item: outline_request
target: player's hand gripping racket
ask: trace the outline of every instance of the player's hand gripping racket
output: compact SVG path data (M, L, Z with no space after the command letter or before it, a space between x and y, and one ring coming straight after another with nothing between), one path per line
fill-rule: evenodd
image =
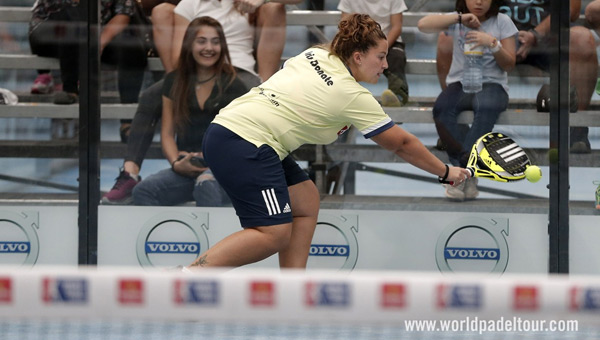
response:
M531 165L531 161L525 152L513 139L502 133L490 132L479 138L473 146L469 158L466 168L471 172L471 177L485 178L496 181L502 182L517 181L525 178L525 170Z

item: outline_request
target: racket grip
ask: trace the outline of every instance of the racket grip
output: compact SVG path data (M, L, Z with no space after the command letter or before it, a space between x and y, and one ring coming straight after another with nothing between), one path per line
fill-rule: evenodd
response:
M473 177L471 178L475 177L475 172L473 168L467 167L466 170L468 170L470 173L470 177Z

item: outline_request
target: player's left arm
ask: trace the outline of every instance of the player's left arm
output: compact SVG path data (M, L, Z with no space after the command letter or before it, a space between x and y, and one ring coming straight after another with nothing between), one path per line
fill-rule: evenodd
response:
M446 165L428 150L417 137L396 125L372 137L371 139L385 149L391 151L411 164L421 169L440 177L444 177L446 170ZM458 183L471 174L467 170L459 167L450 167L446 181Z

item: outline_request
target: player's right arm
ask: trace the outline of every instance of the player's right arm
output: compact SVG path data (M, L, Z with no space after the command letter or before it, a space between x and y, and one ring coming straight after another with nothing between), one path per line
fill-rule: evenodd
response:
M440 177L444 177L446 170L446 165L428 150L417 137L396 125L371 138L375 142L385 149L391 151L411 164L421 169ZM470 175L469 171L463 168L457 167L450 167L446 180L450 182L459 183Z

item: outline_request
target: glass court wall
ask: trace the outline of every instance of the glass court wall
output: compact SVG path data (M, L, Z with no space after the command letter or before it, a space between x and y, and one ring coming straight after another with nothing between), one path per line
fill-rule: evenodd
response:
M299 164L306 169L321 191L321 211L309 261L309 268L500 272L552 272L595 273L589 262L600 260L600 255L589 240L595 239L598 214L594 204L594 180L598 180L598 128L596 82L597 66L596 43L598 37L583 17L589 1L583 1L573 22L579 35L568 34L569 18L562 3L547 7L552 19L548 56L550 71L520 64L509 74L509 106L496 123L494 130L508 135L524 147L533 162L541 167L544 177L537 183L522 181L503 183L479 178L478 197L459 202L449 200L435 177L409 165L351 130L330 146L304 146L293 153ZM200 207L192 200L173 206L143 206L132 204L110 204L101 198L114 188L129 146L122 140L141 105L147 104L142 94L164 77L164 65L156 54L136 60L136 50L120 49L132 60L111 60L103 47L102 33L110 19L104 1L79 3L77 25L62 26L54 34L73 34L78 37L78 101L73 104L55 104L56 94L65 89L59 59L34 54L28 40L32 1L2 2L0 26L2 33L0 87L18 95L18 105L0 105L2 170L0 240L22 250L0 253L2 263L34 265L51 264L79 264L153 266L171 266L189 263L198 253L240 228L232 207ZM453 2L406 1L402 33L407 59L406 74L410 97L404 107L383 107L396 123L422 140L442 161L449 162L432 120L432 107L441 90L436 63L438 35L419 32L415 24L424 14L453 11ZM281 60L293 57L312 44L327 41L335 35L338 20L337 1L325 1L307 14L308 3L286 6L285 40ZM171 167L160 149L160 122L151 125L153 136L139 173L142 180ZM569 137L580 132L588 127L589 153L570 152ZM550 112L538 112L535 101L543 84L549 84ZM52 92L31 94L32 85L48 69ZM137 44L139 30L131 30L119 40L121 48ZM376 84L364 84L378 99L388 86L386 76ZM578 112L570 114L569 85L577 88ZM170 253L158 250L166 244L177 244L186 250ZM273 257L252 266L277 267L277 258ZM589 51L588 59L573 57L573 52ZM513 10L516 4L507 0L504 11ZM569 73L570 63L578 62L574 72ZM462 119L470 123L469 112Z

